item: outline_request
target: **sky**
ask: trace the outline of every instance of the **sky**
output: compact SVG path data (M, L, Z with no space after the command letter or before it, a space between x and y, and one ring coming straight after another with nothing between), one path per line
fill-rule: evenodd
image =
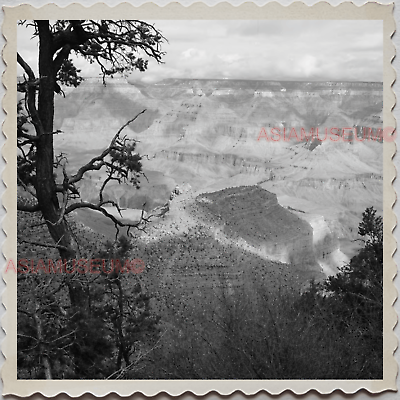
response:
M322 81L383 81L383 21L373 20L364 21L290 20L170 20L146 21L156 27L169 40L161 47L166 54L161 65L150 59L147 71L143 73L137 71L132 74L132 79L148 83L154 83L166 78L223 79L280 80ZM18 27L18 50L23 58L33 67L37 64L37 44L26 27ZM78 58L74 64L82 70L82 76L98 76L100 69ZM18 74L23 74L19 69Z

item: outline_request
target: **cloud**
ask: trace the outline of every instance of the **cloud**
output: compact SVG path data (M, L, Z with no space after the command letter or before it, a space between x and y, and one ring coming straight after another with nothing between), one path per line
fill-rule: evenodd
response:
M319 70L318 65L318 61L316 57L312 55L305 55L299 60L299 64L300 70L306 77L309 77L316 74Z
M206 52L194 48L190 48L182 52L181 57L184 60L189 60L192 62L197 62L203 60L206 56Z
M222 61L222 62L230 64L238 61L241 60L242 57L238 54L222 54L218 56Z
M135 72L132 78L146 82L155 82L164 78L251 79L278 80L338 80L383 81L383 27L381 21L336 21L324 20L294 21L282 20L278 21L262 20L253 21L205 20L148 21L158 28L169 41L161 47L166 54L161 65L150 59L148 69L145 73ZM35 64L37 49L25 32L19 37L18 48L29 61ZM76 66L81 69L84 76L99 75L98 66L88 64L85 60L77 59Z

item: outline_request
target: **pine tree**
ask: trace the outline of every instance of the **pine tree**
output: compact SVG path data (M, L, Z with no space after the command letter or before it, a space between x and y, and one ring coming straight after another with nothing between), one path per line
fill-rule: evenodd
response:
M91 313L104 321L112 333L112 340L117 351L114 356L115 368L120 377L129 375L133 380L132 371L136 365L136 356L157 339L159 332L158 324L160 317L151 312L150 296L144 293L140 280L134 265L129 259L132 246L126 237L122 236L114 243L108 242L103 250L95 257L104 260L109 265L114 266L113 271L106 273L102 270L102 275L97 284L91 286ZM124 267L129 264L132 269ZM113 377L117 376L114 372Z

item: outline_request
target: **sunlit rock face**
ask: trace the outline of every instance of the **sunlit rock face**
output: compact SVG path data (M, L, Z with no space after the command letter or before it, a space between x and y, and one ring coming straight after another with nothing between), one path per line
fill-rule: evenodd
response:
M129 208L136 208L146 200L148 211L168 201L172 187L189 183L196 193L207 193L244 185L257 185L276 195L279 203L289 213L294 213L312 229L320 230L322 218L333 239L352 240L357 239L357 227L364 209L371 206L382 212L382 166L383 144L375 140L345 141L330 133L332 127L340 131L344 128L362 127L377 128L382 127L382 84L351 82L287 82L263 81L169 79L150 85L122 80L108 80L105 87L98 78L85 80L77 89L69 91L65 99L58 97L56 103L56 129L61 129L63 134L55 136L56 149L66 152L72 159L69 168L75 169L84 157L93 156L106 147L119 128L142 111L147 110L122 132L140 141L137 146L139 153L149 157L142 160L145 170L154 172L153 182L143 184L139 189L110 187L106 195ZM314 253L317 264L334 269L342 255L336 252L337 242L332 239L329 250ZM295 245L283 247L264 244L264 253L276 254L276 259L291 260L291 253L300 254ZM83 185L86 197L94 196L98 184L105 179L101 172L91 176ZM299 136L302 130L309 133L311 128L318 129L320 141L309 142L288 136L293 129ZM271 128L277 128L281 135L278 140L271 140ZM263 127L268 134L268 140L261 134Z

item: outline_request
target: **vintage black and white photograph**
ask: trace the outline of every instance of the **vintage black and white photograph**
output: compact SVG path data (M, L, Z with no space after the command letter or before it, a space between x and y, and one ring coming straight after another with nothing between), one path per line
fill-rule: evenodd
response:
M383 380L383 170L385 141L393 141L393 129L383 125L383 20L171 20L147 19L131 20L18 20L17 34L17 261L7 264L7 273L17 275L17 380Z

